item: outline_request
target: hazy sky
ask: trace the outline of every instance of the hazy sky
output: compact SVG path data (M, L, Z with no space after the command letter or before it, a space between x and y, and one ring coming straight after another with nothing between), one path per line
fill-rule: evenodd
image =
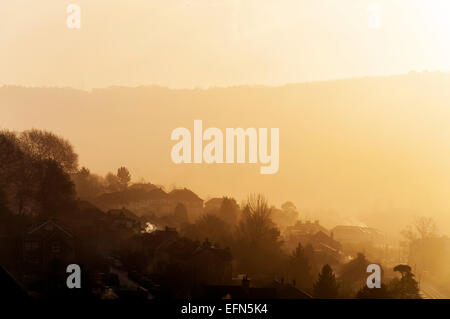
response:
M362 212L385 212L386 216L430 212L450 231L449 170L449 75L421 73L409 76L299 85L268 89L184 90L132 89L98 90L87 93L69 90L26 90L5 87L0 93L0 126L13 130L25 130L33 127L53 131L71 140L80 156L80 162L101 175L122 165L129 167L135 178L143 177L155 183L189 186L202 196L231 195L241 199L252 191L268 194L271 201L278 204L288 199L311 211L322 209L356 215ZM134 86L156 84L173 88L227 86L250 84L278 85L287 83L406 73L427 70L450 71L450 0L440 0L120 0L17 0L0 2L0 85L13 84L32 86L66 86L87 89L117 85ZM280 127L280 173L272 176L261 176L249 167L177 166L170 161L170 133L176 126L189 127L194 119L203 119L206 126L229 127ZM81 7L81 29L68 29L66 7L75 2ZM380 27L369 27L374 13L369 7L380 9Z
M71 1L39 0L0 1L0 84L17 84L33 86L69 86L86 89L114 85L140 85L157 84L172 87L195 87L224 86L240 84L263 84L274 85L292 82L321 80L371 75L404 73L414 70L450 70L450 18L450 0L390 0L386 1L346 0L152 0L81 0ZM68 29L66 7L71 3L77 3L81 8L81 29ZM377 29L368 28L368 8L370 4L378 4L381 12L381 26Z

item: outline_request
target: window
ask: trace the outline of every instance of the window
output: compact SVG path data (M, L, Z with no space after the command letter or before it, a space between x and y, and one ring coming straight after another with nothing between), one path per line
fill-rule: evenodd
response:
M37 250L39 247L39 242L33 241L28 241L26 242L25 243L25 249L26 251L30 251Z
M60 244L57 242L56 242L52 244L51 249L52 253L59 253L61 249Z

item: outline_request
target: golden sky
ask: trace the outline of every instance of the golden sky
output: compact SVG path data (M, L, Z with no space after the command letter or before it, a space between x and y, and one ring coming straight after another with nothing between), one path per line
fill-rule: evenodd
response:
M241 84L256 84L277 85L286 83L405 73L410 71L435 70L450 71L450 18L450 2L446 0L388 0L384 1L350 0L140 0L78 0L74 1L34 0L0 1L0 84L18 84L30 86L68 86L87 89L115 85L140 85L157 84L176 88L189 87L227 86ZM77 3L81 8L81 29L68 29L66 25L66 7L71 3ZM381 24L379 29L368 28L368 6L376 3L380 9Z
M450 78L448 74L420 73L406 76L295 85L277 88L237 88L202 90L169 90L150 88L95 90L90 93L70 90L26 90L3 88L0 93L0 127L15 130L37 128L50 130L71 140L80 156L80 162L95 172L103 174L122 165L129 167L135 179L142 177L154 183L190 187L203 197L229 195L241 200L250 192L262 192L276 205L290 199L305 211L329 211L328 216L365 216L365 221L383 216L390 218L395 215L398 225L405 225L404 216L432 214L450 233L450 196L450 171L449 122ZM155 84L172 88L188 88L261 84L275 86L288 83L398 74L427 70L450 71L450 1L445 0L83 0L17 0L0 2L0 86L10 84L90 89L114 85L135 86ZM252 166L177 166L170 161L170 132L177 126L190 127L194 119L203 119L206 127L280 127L280 172L272 176L261 176ZM66 8L71 2L81 6L81 29L68 29ZM380 9L380 27L370 29L368 7L374 4Z

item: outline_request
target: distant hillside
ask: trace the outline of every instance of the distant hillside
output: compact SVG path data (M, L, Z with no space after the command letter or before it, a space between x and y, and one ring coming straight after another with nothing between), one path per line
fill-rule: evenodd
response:
M235 196L239 203L248 193L263 192L274 205L291 199L299 208L301 215L320 220L328 227L353 221L381 228L399 229L414 216L425 214L435 216L439 222L450 222L447 212L450 211L450 104L450 75L441 73L413 73L405 75L295 84L278 87L240 87L182 90L174 90L158 87L114 87L87 92L64 88L38 88L0 87L0 127L21 130L33 127L47 129L62 135L71 141L80 155L81 164L89 167L91 171L103 174L124 165L129 168L135 180L143 177L155 184L190 188L203 197ZM259 165L175 165L170 158L170 151L174 143L170 139L171 130L180 126L192 129L193 119L201 119L205 128L213 126L223 129L230 127L280 127L280 170L276 175L264 176L259 174ZM390 220L388 227L382 220Z

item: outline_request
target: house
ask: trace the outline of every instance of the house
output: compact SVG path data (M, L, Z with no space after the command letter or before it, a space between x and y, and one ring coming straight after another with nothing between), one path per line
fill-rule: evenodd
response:
M294 251L300 242L303 247L308 245L312 246L314 253L316 262L323 264L329 263L330 264L334 264L340 261L343 256L342 250L343 250L342 244L334 238L334 233L329 231L321 225L318 221L312 222L308 221L304 222L299 221L293 226L287 227L287 228L284 234L286 248L290 251Z
M108 221L117 229L125 229L136 234L140 233L142 230L142 224L138 217L134 213L129 210L124 208L120 209L114 209L110 210L106 213Z
M371 242L374 243L385 243L385 237L382 232L376 229L368 227L338 225L330 231L334 234L334 238L344 244L350 243L351 244L362 244Z
M285 283L283 279L280 281L274 281L271 285L270 283L269 287L275 288L277 297L279 299L312 299L312 296L302 290L295 287L295 282L291 283L293 284Z
M34 274L39 275L49 270L49 265L55 262L65 265L71 264L74 260L75 255L74 240L74 235L65 227L56 220L47 220L30 229L25 235L23 239L23 260L25 268L27 269L29 274Z
M296 236L298 240L303 246L310 245L313 247L314 252L316 261L324 264L326 263L333 264L339 261L343 256L342 249L343 251L342 245L338 241L334 240L332 232L330 236L321 231L314 234L308 234Z
M334 237L333 232L329 235L321 231L318 232L312 235L302 236L299 238L303 239L302 243L309 244L316 248L321 247L329 247L337 251L341 251L342 247L341 243L335 240Z
M284 233L285 240L287 248L291 251L295 249L299 242L304 246L311 244L315 250L328 250L330 247L334 252L338 252L342 250L342 246L339 242L335 240L333 233L329 231L325 228L317 221L313 223L309 221L303 222L299 221L293 226L288 227Z
M160 188L156 188L149 190L149 188L130 188L124 191L104 194L100 196L93 201L97 206L104 210L119 209L125 208L132 211L141 216L155 215L159 217L169 215L174 213L176 206L180 203L184 205L187 209L188 217L191 221L199 217L203 211L203 200L194 193L186 188L182 189L175 189L168 193Z
M230 282L232 277L232 258L229 248L221 249L213 246L206 240L202 245L198 246L191 254L188 262L189 266L195 273L196 284L206 283L211 284L221 284Z
M194 220L201 216L203 212L203 200L197 195L193 192L185 188L183 189L175 189L171 191L168 195L169 197L169 201L173 208L172 213L178 203L182 203L187 209L190 220Z
M190 282L192 286L203 284L222 284L231 282L232 272L232 267L231 265L232 257L229 249L223 249L213 246L207 240L203 243L179 236L175 229L167 227L163 230L157 230L147 234L142 234L136 241L135 249L140 253L149 257L147 271L151 274L158 274L164 267L173 266L182 270L186 281Z
M287 227L285 232L288 234L292 235L299 234L314 234L320 231L328 235L330 235L330 233L326 228L321 225L320 224L318 220L312 222L308 220L303 222L301 221L297 221L295 225Z

